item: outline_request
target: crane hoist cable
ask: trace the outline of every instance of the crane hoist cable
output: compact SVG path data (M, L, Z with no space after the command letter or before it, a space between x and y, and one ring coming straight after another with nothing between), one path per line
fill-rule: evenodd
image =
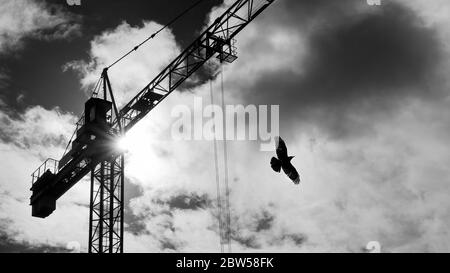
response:
M100 85L102 80L102 76L100 76L95 86L94 87L91 97L96 97L98 94Z
M202 2L205 0L199 0L193 4L165 25L142 42L136 46L124 55L107 67L107 69L109 69L115 65L135 51L136 51L143 45L153 38L165 29L173 24L178 20L189 12L197 6Z
M215 126L213 127L214 145L215 167L216 176L217 196L219 228L220 239L220 243L222 254L224 251L224 246L228 244L228 252L231 253L232 252L231 243L231 213L229 197L230 193L228 179L229 174L228 163L228 155L226 133L226 116L222 114L222 125L223 152L225 192L225 216L223 211L221 195L221 188L219 176L218 158L218 154L216 132ZM221 63L221 72L220 70L221 78L220 77L221 85L221 105L222 109L225 109L224 81L223 72L223 67ZM214 105L213 87L211 79L210 81L210 90L211 104ZM215 114L213 110L213 121L215 121Z
M224 245L222 215L223 215L222 208L221 190L219 174L218 157L218 156L217 142L215 124L213 127L213 134L214 152L215 172L216 176L217 204L218 212L217 210L219 225L219 229L220 245L221 253L224 253ZM214 105L213 86L212 80L210 80L210 95L211 105ZM214 122L215 120L215 112L213 110L212 116Z
M230 254L232 252L231 243L231 213L229 197L230 192L229 188L228 177L229 170L228 169L228 154L226 134L227 134L226 129L227 126L226 121L226 114L222 115L223 119L222 126L223 124L223 148L225 175L225 184L226 214L227 212L226 219L226 237L228 245L228 250ZM221 85L222 107L224 113L226 113L225 108L224 82L224 78L223 74L224 74L223 64L221 64Z

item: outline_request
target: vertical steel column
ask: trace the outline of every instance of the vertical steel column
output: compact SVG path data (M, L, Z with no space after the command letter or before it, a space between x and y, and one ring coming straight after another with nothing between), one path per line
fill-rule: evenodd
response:
M119 252L123 254L123 249L124 229L124 191L125 171L125 164L124 157L123 153L120 157L120 184L120 197L121 195L120 201L121 205L120 210L120 218L121 216L120 223L120 247Z
M109 201L109 216L108 214L109 222L108 224L109 228L109 243L108 253L114 253L113 250L114 239L112 235L113 233L114 235L114 207L115 201L113 197L114 197L114 179L115 175L114 170L114 160L110 162L109 162L111 169L110 167L109 186L109 192L108 192L110 197L108 201Z
M93 241L92 239L94 235L92 234L96 232L93 230L93 226L94 226L93 222L94 206L93 208L94 202L94 176L95 168L91 170L91 176L90 195L90 204L89 209L90 207L89 218L89 234L88 249L89 253L92 253L93 251Z
M96 177L99 181L99 187L100 197L99 202L98 217L99 215L98 224L99 235L98 240L98 245L99 253L103 253L104 251L104 242L103 238L105 234L104 232L105 210L105 197L104 199L105 193L104 189L105 187L105 164L103 161L100 165L99 173Z
M124 156L111 153L110 155L102 158L103 159L92 172L91 179L91 193L89 239L89 252L92 253L123 253L123 224L124 206L123 202L124 196ZM103 99L107 100L109 94L113 104L114 110L111 114L118 117L118 112L107 72L109 69L105 68L102 75L103 81ZM122 128L119 121L119 134L122 134Z
M124 190L124 164L123 154L109 160L101 162L92 173L91 178L91 209L89 243L89 253L123 253L123 234Z

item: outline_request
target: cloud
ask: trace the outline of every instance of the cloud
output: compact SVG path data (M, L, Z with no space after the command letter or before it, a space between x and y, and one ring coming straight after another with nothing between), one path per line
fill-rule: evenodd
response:
M210 212L210 208L211 200L205 195L199 196L195 193L188 194L181 192L156 190L156 192L147 190L144 195L136 198L131 201L132 214L136 215L135 221L131 224L140 226L139 232L134 232L135 236L151 236L155 241L159 251L192 251L200 245L208 247L200 251L214 251L214 247L208 239L200 240L203 235L213 239L215 238L214 231L208 229L214 222ZM127 247L132 250L133 248L129 246ZM199 240L198 244L195 240Z
M277 1L238 36L239 60L225 68L226 102L244 104L279 104L282 112L282 131L302 180L299 187L270 169L269 159L274 154L260 152L258 145L244 141L228 142L233 251L332 252L361 252L369 241L379 241L384 252L446 252L450 248L448 227L450 223L448 196L450 171L448 140L450 135L448 84L439 76L439 67L446 67L445 31L449 28L427 10L420 12L416 2L408 4L400 1L374 9L361 1ZM170 137L171 109L180 104L193 108L193 93L209 102L209 84L197 86L192 92L175 92L130 131L126 159L127 192L131 190L126 219L125 248L127 252L219 251L219 244L213 143L205 141L172 141ZM60 136L66 134L66 127L59 127L48 120L66 124L72 117L37 107L20 117L12 117L5 113L1 116L1 143L3 180L0 207L0 219L8 219L7 236L17 241L66 245L74 240L84 242L87 234L87 208L73 204L86 204L87 183L80 183L58 203L56 214L43 223L29 217L27 172L40 162L47 143L51 143L49 151L62 151ZM129 61L111 70L113 87L122 103L143 87L178 50L171 34L167 33L147 46L156 46L154 50L141 49ZM91 59L79 65L82 83L87 87L96 80L102 68L157 28L157 24L146 22L134 29L125 23L97 37L91 44ZM371 56L373 42L384 49ZM219 162L219 174L223 185L223 162ZM216 92L221 81L215 79L213 85ZM224 7L219 7L211 13L216 14ZM353 47L356 42L366 47Z
M282 134L286 136L290 153L297 156L294 162L301 174L303 182L299 189L273 172L268 165L271 155L259 152L256 146L246 142L229 142L233 250L240 251L360 252L369 241L380 240L384 251L446 251L448 234L444 231L450 219L447 214L448 151L446 141L450 131L447 119L446 85L438 70L445 66L446 54L441 42L441 31L430 25L410 7L393 3L376 10L358 1L286 1L277 2L238 36L239 59L224 70L228 103L280 104L282 115ZM193 98L191 93L174 93L129 133L131 148L127 157L127 176L143 188L143 195L134 197L130 205L131 212L138 216L139 232L135 233L128 248L153 251L155 246L145 245L154 242L159 250L172 251L218 250L217 206L213 201L208 207L195 210L178 210L159 200L178 200L185 189L196 196L205 195L214 200L215 193L212 143L205 142L178 142L167 140L170 109L180 103L192 109ZM208 85L202 85L194 89L194 94L209 102ZM374 44L384 49L371 56ZM165 246L156 238L165 238L171 242ZM143 238L142 244L137 243L137 238ZM353 47L356 42L364 47ZM222 8L212 11L216 15ZM215 79L214 86L221 84Z
M273 14L260 19L259 23L251 24L239 40L238 44L242 65L237 66L226 75L231 79L227 86L239 100L256 104L281 104L282 129L287 130L300 116L304 126L312 124L327 132L330 136L338 138L370 133L371 126L358 121L358 116L386 117L408 98L414 98L438 100L446 95L445 76L442 72L448 62L436 29L427 25L423 19L410 8L396 2L387 2L376 8L366 5L364 1L286 1L282 3L276 3L268 13Z
M28 109L16 119L3 112L0 112L0 139L6 144L10 143L21 149L34 149L30 151L38 151L37 157L43 154L55 154L68 142L68 138L74 129L73 125L76 121L75 117L71 115L63 113L56 108L50 111L38 106Z
M5 0L0 3L0 12L2 16L0 20L0 53L6 51L15 50L23 45L23 38L28 37L45 40L64 39L68 39L80 33L80 26L77 18L64 12L59 7L53 6L50 10L50 6L42 2L31 0Z
M389 120L365 120L374 124L374 135L342 140L329 139L324 133L296 129L297 137L288 139L290 153L297 156L294 162L301 174L303 182L300 187L295 187L286 179L272 172L269 165L270 154L260 153L257 148L245 142L229 142L233 247L234 251L290 251L313 252L333 251L338 252L358 252L370 241L377 240L381 242L384 251L445 251L449 246L444 243L448 237L445 228L448 224L448 204L445 200L448 196L449 151L446 144L450 131L447 120L448 101L438 105L413 99ZM169 238L177 251L217 250L218 244L217 208L215 204L215 192L212 144L205 142L173 142L162 139L159 134L165 130L149 124L164 123L164 112L170 110L171 104L183 98L189 106L188 94L174 93L151 118L147 118L130 132L130 138L138 134L134 148L127 157L127 176L144 188L144 195L135 197L131 204L131 213L138 215L141 229L137 236L152 237L161 252L163 248L157 238ZM197 210L180 209L167 200L185 200L185 205L193 202L185 196L198 196L206 195L212 202L206 207L195 206ZM129 243L126 248L156 251L152 246ZM158 156L158 149L164 149L169 156ZM194 225L196 232L191 232L191 222L202 224ZM207 234L198 240L197 232Z
M10 79L10 78L4 68L0 67L0 88L4 88L7 84Z
M22 115L4 108L0 110L0 150L1 158L0 171L4 173L0 181L0 217L2 242L1 247L3 251L22 251L26 252L41 251L55 252L64 249L69 241L85 242L87 234L88 220L88 209L83 205L88 203L89 184L81 182L71 189L70 195L65 196L58 200L57 209L54 214L44 220L31 217L31 209L29 205L30 189L30 174L48 157L57 158L62 155L69 136L74 128L75 117L70 114L64 113L57 109L49 110L37 106L28 108Z
M173 59L178 55L180 50L171 31L165 31L160 33L156 39L151 40L140 48L137 53L134 53L122 61L119 66L112 68L109 72L113 90L117 98L117 103L121 106L130 100L140 90L146 86L150 80L156 76L163 68L169 64L169 60ZM80 73L81 81L82 85L91 96L92 92L89 88L96 83L104 68L110 65L138 44L145 40L152 34L163 26L153 22L143 22L141 27L131 27L128 23L124 22L116 28L112 30L104 32L92 40L88 61L74 61L66 65L64 69L74 69Z
M6 105L3 101L2 97L0 97L0 108L2 108L6 106Z
M31 245L26 242L18 242L13 239L9 238L7 235L3 234L3 231L0 231L0 253L66 253L69 251L63 247L56 247L48 245Z
M228 102L266 104L279 103L284 114L282 134L288 135L290 153L298 156L296 162L304 181L300 189L294 189L288 182L281 184L268 166L269 155L261 154L247 143L230 143L231 172L233 177L231 200L234 216L234 246L238 249L262 249L266 250L359 252L367 242L378 239L387 251L446 251L448 234L444 230L449 220L447 213L448 205L442 196L447 196L448 154L446 139L450 132L447 117L448 99L447 84L441 73L445 68L448 57L443 46L441 29L427 23L425 18L409 6L392 3L375 10L360 1L345 1L342 5L332 1L284 1L260 17L238 36L240 59L225 71ZM174 183L163 174L175 172L191 178L192 184L185 186L208 191L214 197L213 190L198 186L202 183L212 183L214 173L209 163L190 165L200 158L213 158L212 151L198 148L206 143L197 142L189 148L176 148L166 142L159 142L172 157L148 160L158 162L158 175L146 170L147 176L141 175L138 184L151 177L147 194L157 194L152 187L163 188L170 193L183 178ZM254 232L255 215L260 215L272 203L270 232ZM188 97L174 93L160 108L170 108L176 101L191 106ZM206 86L196 89L196 95L207 97ZM196 175L209 169L209 176L202 181ZM157 121L164 116L159 109L152 118ZM375 56L371 55L373 44L378 45ZM140 150L140 154L150 154L151 150ZM181 163L196 170L180 168ZM356 42L365 46L352 47Z

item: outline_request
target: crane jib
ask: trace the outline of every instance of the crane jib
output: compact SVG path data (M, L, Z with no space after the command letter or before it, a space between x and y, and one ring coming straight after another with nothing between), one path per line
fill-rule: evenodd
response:
M234 37L275 0L262 0L258 1L244 0L240 0L235 2L232 6L219 17L189 46L176 58L152 81L143 89L126 105L119 111L119 118L114 121L113 127L117 127L119 119L121 122L126 132L130 129L141 119L173 91L178 87L209 59L216 55L221 62L232 62L237 59L233 42ZM153 101L148 99L149 94L155 94L162 97Z

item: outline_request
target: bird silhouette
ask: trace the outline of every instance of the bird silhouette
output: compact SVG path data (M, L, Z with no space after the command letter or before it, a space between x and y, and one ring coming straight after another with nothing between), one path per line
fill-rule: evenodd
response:
M294 157L295 156L288 156L288 153L287 148L285 143L281 137L277 137L276 139L275 137L276 147L276 152L277 158L273 156L270 162L272 169L276 172L280 172L282 168L284 172L284 173L293 181L295 185L300 183L300 178L298 173L296 169L292 164L291 161Z

